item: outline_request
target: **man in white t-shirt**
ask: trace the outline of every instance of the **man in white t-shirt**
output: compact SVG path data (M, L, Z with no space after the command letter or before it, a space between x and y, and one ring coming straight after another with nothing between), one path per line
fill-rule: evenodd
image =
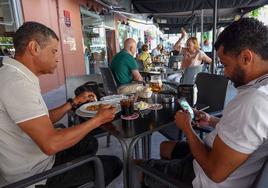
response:
M113 119L115 115L115 108L109 105L102 106L95 117L79 125L63 129L55 129L52 124L59 120L70 110L81 103L96 99L95 93L89 92L85 92L57 108L49 111L48 110L41 95L38 77L44 74L53 73L57 66L58 62L58 44L59 40L56 34L49 28L37 22L26 22L16 31L13 41L14 41L15 55L14 59L7 57L3 58L3 65L0 69L0 84L1 88L0 93L0 186L22 179L41 172L84 155L95 155L98 147L96 139L88 135L90 131ZM58 176L48 179L46 183L47 187L76 187L89 181L94 178L93 164L85 164ZM120 159L112 156L99 156L104 165L109 165L109 168L104 168L105 178L105 185L109 184L114 178L120 174L122 167Z
M234 99L230 101L224 110L223 115L221 119L211 116L203 112L195 111L199 125L210 125L216 128L202 141L196 134L192 127L190 114L185 111L179 111L176 113L175 120L177 127L183 131L187 138L187 143L165 142L161 144L161 158L172 159L168 161L158 160L152 160L147 163L156 168L181 181L193 186L195 188L250 188L257 175L268 156L268 53L268 31L267 27L257 20L252 18L242 18L226 28L219 36L215 44L216 51L224 67L224 73L234 84L237 88L238 92ZM151 187L164 187L164 186L148 177L145 177L145 183Z

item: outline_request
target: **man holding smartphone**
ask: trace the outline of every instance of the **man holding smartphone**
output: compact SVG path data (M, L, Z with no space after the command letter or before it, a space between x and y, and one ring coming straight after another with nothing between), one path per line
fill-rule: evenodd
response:
M225 108L221 119L213 117L203 112L195 111L195 115L200 127L205 124L216 128L202 141L198 136L193 129L191 123L191 115L186 111L179 111L176 113L175 120L177 127L183 131L187 138L187 144L166 143L161 146L165 146L165 152L163 157L173 159L168 161L158 160L151 160L148 162L151 166L164 172L180 181L193 186L195 188L217 188L238 187L249 188L252 184L268 156L268 48L268 28L256 19L250 18L243 18L234 22L223 31L219 36L215 44L216 51L224 67L224 75L230 79L234 84L238 91L236 96ZM152 187L166 187L146 176L145 179L145 185Z

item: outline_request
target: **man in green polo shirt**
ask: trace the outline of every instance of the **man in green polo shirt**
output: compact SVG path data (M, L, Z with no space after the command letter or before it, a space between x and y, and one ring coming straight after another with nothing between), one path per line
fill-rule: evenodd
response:
M143 79L138 70L138 66L134 56L136 52L136 42L133 38L129 38L124 41L124 49L117 54L113 57L111 65L111 69L115 78L116 81L119 86L124 84L128 84L132 82L133 81L142 81Z

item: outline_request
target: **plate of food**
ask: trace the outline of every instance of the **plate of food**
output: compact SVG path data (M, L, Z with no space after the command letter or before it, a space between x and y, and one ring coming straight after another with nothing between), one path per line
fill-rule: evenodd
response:
M97 113L99 109L101 104L111 104L116 107L116 112L117 114L120 110L120 105L115 103L114 101L96 101L98 102L93 102L87 103L83 105L79 108L80 111L86 113L95 114Z
M150 108L150 104L147 104L149 103L142 101L138 101L140 102L136 102L134 105L135 110L148 110L146 109Z
M99 99L102 101L109 101L118 102L119 104L120 100L125 99L127 99L127 96L123 95L108 95L110 96L105 96Z

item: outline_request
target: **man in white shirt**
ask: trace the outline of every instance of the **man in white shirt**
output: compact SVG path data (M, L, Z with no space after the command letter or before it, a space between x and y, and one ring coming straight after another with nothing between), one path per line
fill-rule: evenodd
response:
M191 185L195 188L250 188L257 174L266 160L268 155L268 52L268 31L267 27L257 20L252 18L242 18L226 28L219 36L215 44L216 51L224 67L224 73L234 84L238 91L237 95L225 108L221 119L213 117L203 112L195 111L199 125L208 124L216 128L202 141L196 134L192 127L190 114L185 111L177 111L175 118L176 125L183 131L187 138L188 145L184 146L179 143L170 142L166 142L161 145L161 158L174 159L169 161L152 160L148 162L152 166L179 180ZM144 182L155 187L165 187L147 177Z
M1 87L0 96L0 186L19 180L44 171L83 155L96 154L98 146L96 139L88 135L89 132L104 123L111 121L115 115L115 108L109 105L101 107L95 117L79 125L59 130L54 128L53 124L61 118L70 110L81 103L96 99L95 93L89 92L85 92L57 108L49 111L48 110L41 95L38 77L44 74L53 73L58 64L58 37L51 29L37 22L26 22L15 33L14 37L15 59L7 57L3 58L3 65L0 69L0 83ZM94 178L94 173L92 164L86 164L48 180L46 184L49 187L75 187L90 181ZM105 184L110 183L114 178L120 174L122 167L121 161L117 158L112 156L99 156L104 166L109 164L109 168L104 168L105 176Z

